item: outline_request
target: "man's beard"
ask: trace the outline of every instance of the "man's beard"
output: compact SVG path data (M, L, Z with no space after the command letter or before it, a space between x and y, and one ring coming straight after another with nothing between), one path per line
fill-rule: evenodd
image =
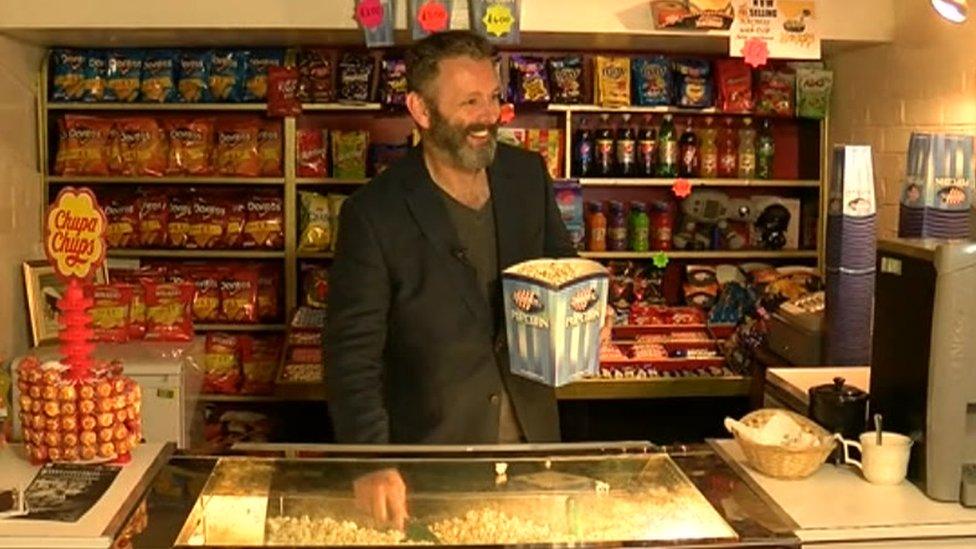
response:
M429 140L433 145L449 156L455 165L461 168L472 171L487 168L493 161L497 147L497 136L498 124L472 124L465 126L452 124L435 108L430 111L430 127L425 133L424 138ZM469 133L488 130L488 137L485 146L476 148L471 146L466 139Z

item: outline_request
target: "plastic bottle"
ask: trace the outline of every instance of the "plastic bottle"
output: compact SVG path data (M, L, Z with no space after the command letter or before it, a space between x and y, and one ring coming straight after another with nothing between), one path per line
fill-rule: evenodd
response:
M672 115L666 113L658 133L658 143L659 159L657 169L657 175L660 177L676 177L678 173L678 144L676 130L673 121Z
M594 175L601 177L611 177L614 172L614 145L613 130L610 125L608 113L601 115L601 126L597 133L595 144L595 156Z
M775 151L775 144L771 129L771 124L769 119L763 119L758 134L756 152L756 177L760 179L772 179L773 162Z
M627 226L627 221L622 203L618 201L611 201L609 204L609 213L607 237L607 248L611 251L626 251L628 243Z
M683 177L698 177L700 174L700 151L698 138L692 127L691 119L689 119L680 139L680 147L679 174Z
M629 217L629 238L630 250L636 252L645 252L649 250L649 227L650 229L649 217L646 211L646 205L642 202L631 202Z
M592 175L594 165L595 147L592 130L588 126L588 122L585 117L581 123L581 127L577 134L577 138L573 156L576 163L574 170L575 177L587 177Z
M655 176L656 167L658 158L657 143L657 135L656 131L652 126L652 119L648 115L643 122L643 126L638 133L637 148L637 172L639 176L650 178Z
M751 179L755 177L756 157L756 131L752 126L752 122L751 118L747 117L743 119L743 127L739 132L738 177L742 179Z
M597 252L607 251L607 219L603 212L602 204L598 202L591 202L589 205L589 214L586 219L587 225L587 250Z
M657 201L653 205L650 217L650 246L655 250L670 250L672 246L672 242L674 218L674 209L673 204L669 201Z
M738 142L736 133L733 126L733 119L729 117L724 119L723 126L719 132L718 155L719 159L718 168L718 175L722 178L735 178L738 174Z
M714 126L714 119L711 117L705 117L705 127L699 130L701 163L700 174L702 178L714 178L718 176L718 159L717 130Z
M635 131L630 122L630 114L623 114L623 124L618 131L615 145L617 174L622 177L634 177L636 174L636 146Z

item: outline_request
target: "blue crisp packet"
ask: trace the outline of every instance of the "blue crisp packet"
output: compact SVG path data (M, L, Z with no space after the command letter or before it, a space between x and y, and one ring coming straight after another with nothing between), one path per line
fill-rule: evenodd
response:
M84 82L83 101L88 102L96 102L105 100L105 94L107 63L105 52L98 50L91 50L87 52L84 73Z
M268 87L268 68L274 66L279 67L284 64L284 49L257 49L250 52L246 65L246 73L243 90L243 102L260 102L266 100Z
M686 59L674 61L674 92L677 106L683 107L700 108L710 107L714 105L714 84L711 77L711 66L708 61L699 59Z
M180 102L190 103L212 102L212 96L210 90L210 77L212 52L207 50L183 50L179 58L178 65L178 98Z
M179 55L176 51L167 49L157 49L155 50L147 50L143 61L140 91L142 101L159 103L170 102L175 102L177 98L176 78Z
M247 60L250 53L245 50L215 50L211 57L211 62L209 82L210 93L215 102L241 102L243 97L243 85L247 67Z
M144 50L117 50L109 52L106 58L105 87L104 102L134 102L139 98L142 67L144 56Z
M638 105L649 106L670 105L672 101L672 92L673 80L670 60L662 55L632 59L632 70L633 95Z
M50 71L52 75L50 98L55 101L78 101L83 98L85 90L85 73L87 62L86 51L72 49L54 49L50 55Z

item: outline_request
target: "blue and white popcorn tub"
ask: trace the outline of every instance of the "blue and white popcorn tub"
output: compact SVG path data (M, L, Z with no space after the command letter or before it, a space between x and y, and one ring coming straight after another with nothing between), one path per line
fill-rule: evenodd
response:
M561 386L599 372L600 329L604 320L608 293L609 276L605 267L594 261L576 258L566 259L542 259L523 262L506 269L502 274L510 369L514 374L555 387Z

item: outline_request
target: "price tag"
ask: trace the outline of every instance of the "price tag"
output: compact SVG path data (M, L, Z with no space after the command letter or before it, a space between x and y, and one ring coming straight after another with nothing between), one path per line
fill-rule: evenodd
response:
M741 53L745 62L754 68L757 68L766 64L769 56L769 50L766 41L758 38L749 38L742 47Z
M515 20L513 15L509 6L502 4L493 4L488 7L482 21L485 25L487 32L497 37L501 37L510 33Z
M653 262L654 266L658 268L663 269L667 267L670 261L668 255L662 251L657 253L653 257Z
M379 0L361 0L358 4L356 10L356 19L367 29L374 30L382 24L384 16L384 7Z
M684 178L680 178L675 180L672 186L672 191L675 196L679 198L685 198L690 195L692 189L692 185L690 181Z
M447 29L448 17L448 13L443 3L433 0L428 0L418 11L417 20L423 30L428 33L433 33L442 31Z

